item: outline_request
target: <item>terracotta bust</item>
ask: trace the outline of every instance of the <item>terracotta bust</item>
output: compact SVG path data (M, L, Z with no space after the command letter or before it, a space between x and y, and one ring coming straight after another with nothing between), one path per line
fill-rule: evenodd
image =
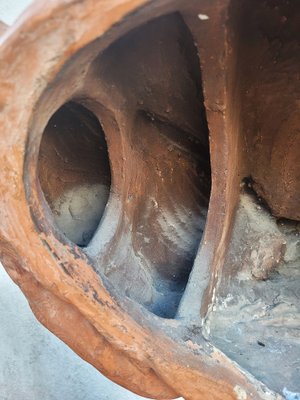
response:
M138 394L157 399L265 399L281 399L282 394L300 392L299 299L300 260L299 256L300 210L300 144L299 125L300 7L295 2L247 0L156 0L66 1L36 2L2 37L0 69L0 256L4 267L26 296L37 319L87 361L111 379Z

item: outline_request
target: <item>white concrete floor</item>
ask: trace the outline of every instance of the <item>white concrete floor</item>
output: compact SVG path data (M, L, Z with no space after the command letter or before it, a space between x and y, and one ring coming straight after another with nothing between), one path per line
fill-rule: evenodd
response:
M9 25L13 24L16 19L23 10L33 1L31 0L0 0L0 19L8 25Z

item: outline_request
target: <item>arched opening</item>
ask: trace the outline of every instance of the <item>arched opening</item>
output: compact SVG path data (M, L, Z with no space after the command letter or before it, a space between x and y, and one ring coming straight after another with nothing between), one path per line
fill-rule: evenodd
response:
M94 114L81 105L74 102L68 102L58 109L50 119L44 131L40 147L38 166L39 181L45 197L52 211L54 220L58 227L68 239L80 246L87 246L99 224L109 197L111 177L107 146L104 133L98 120Z

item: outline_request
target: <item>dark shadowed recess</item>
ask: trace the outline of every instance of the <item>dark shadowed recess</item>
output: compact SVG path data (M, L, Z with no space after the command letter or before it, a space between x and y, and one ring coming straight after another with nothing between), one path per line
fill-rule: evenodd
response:
M79 246L86 246L89 242L98 226L109 196L111 178L107 147L103 131L95 115L84 107L73 102L65 104L55 112L46 126L41 143L39 157L39 180L46 199L52 211L55 222L64 235Z

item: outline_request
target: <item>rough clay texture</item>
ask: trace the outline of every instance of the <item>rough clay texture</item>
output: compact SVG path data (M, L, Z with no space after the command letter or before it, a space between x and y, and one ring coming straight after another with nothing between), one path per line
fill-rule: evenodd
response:
M280 399L273 377L243 362L237 363L223 353L210 340L208 319L217 299L224 296L238 271L244 271L255 286L270 280L285 254L292 254L292 247L268 218L256 218L249 226L248 237L255 242L251 252L246 240L236 251L238 266L228 261L235 231L240 229L238 209L242 191L241 182L246 176L277 217L300 219L297 193L299 188L296 114L273 124L271 114L284 115L288 104L296 104L298 89L295 72L298 67L298 39L294 27L299 19L299 9L282 0L259 3L253 9L251 1L166 1L129 0L66 2L38 2L10 31L4 34L0 57L0 157L2 164L0 176L0 252L4 266L26 295L37 318L85 359L111 379L142 395L159 399L182 397L186 399ZM279 34L282 45L276 76L268 59L273 43L263 41L266 25L268 34L281 23L283 27ZM282 83L273 94L271 87L274 80ZM253 81L257 90L247 98ZM256 226L261 220L267 222L262 230ZM103 187L110 188L108 201L104 192ZM265 173L271 156L270 174ZM270 76L269 84L263 84L265 76ZM262 64L265 75L257 73ZM293 326L286 331L293 337Z

